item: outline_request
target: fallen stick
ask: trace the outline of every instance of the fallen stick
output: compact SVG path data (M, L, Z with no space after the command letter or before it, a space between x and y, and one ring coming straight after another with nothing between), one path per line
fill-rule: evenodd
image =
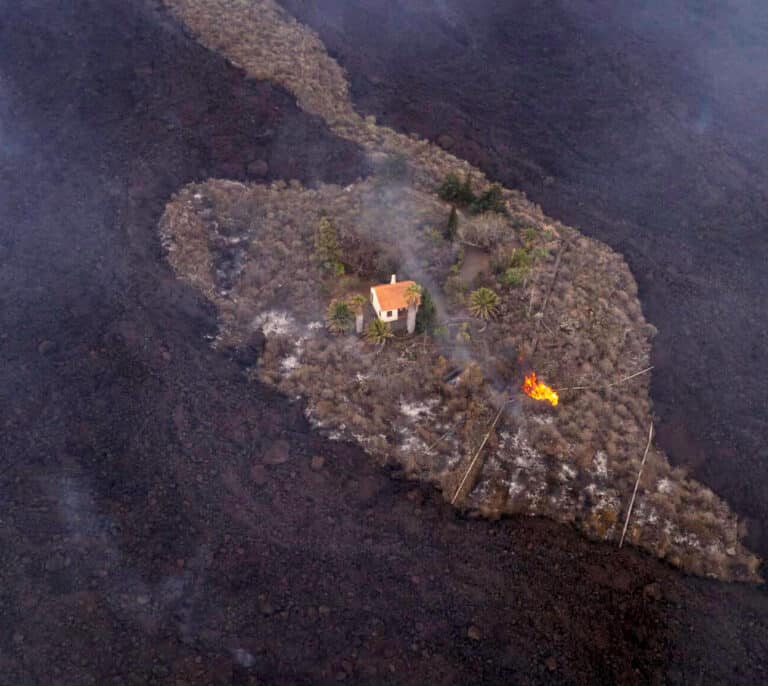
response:
M536 291L535 292L535 288L532 284L531 290L529 304L527 312L527 317L530 318L532 314L533 308L534 299Z
M650 371L655 367L650 366L640 371L636 372L617 381L605 385L595 386L580 386L559 388L554 390L560 391L579 390L598 390L613 387L625 382Z
M451 434L455 431L455 429L451 429L441 436L429 446L425 452L425 454L429 454L436 446Z
M633 492L629 505L619 545L620 549L623 545L631 515L643 470L647 457L651 443L653 434L653 423L651 422L649 433L648 440L638 473Z
M507 403L504 403L499 410L489 429L485 435L481 444L470 463L450 503L454 505L463 487L492 432L499 420Z

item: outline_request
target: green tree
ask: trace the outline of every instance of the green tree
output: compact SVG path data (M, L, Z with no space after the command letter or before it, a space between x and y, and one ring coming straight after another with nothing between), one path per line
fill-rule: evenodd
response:
M502 189L498 184L494 184L486 191L472 201L470 207L470 211L474 214L480 214L491 211L501 214L507 214L507 209L503 198Z
M486 287L482 287L470 293L469 300L469 310L473 315L482 320L487 320L493 318L498 314L500 303L499 296L492 290Z
M342 251L339 242L337 232L330 219L326 216L322 216L318 224L317 230L315 234L315 252L322 270L338 275L344 275L344 266L342 260Z
M457 210L455 206L452 206L450 214L445 228L443 232L443 237L447 240L454 241L457 235L459 222Z
M343 301L334 300L329 305L326 314L326 326L333 334L340 334L349 332L353 326L354 318L354 314L349 304Z
M438 189L438 195L443 200L461 205L469 205L475 201L476 197L471 188L471 178L468 173L463 182L459 178L456 174L449 174L445 179Z
M404 295L405 300L408 306L407 321L407 330L408 334L413 334L416 326L416 319L417 311L421 302L422 294L422 287L416 283L412 283L406 288Z
M366 329L365 335L367 340L372 343L381 347L385 345L387 341L393 337L390 325L376 317L370 323Z
M416 322L416 333L433 333L435 327L436 317L436 307L431 295L427 289L422 286L421 303L417 313Z

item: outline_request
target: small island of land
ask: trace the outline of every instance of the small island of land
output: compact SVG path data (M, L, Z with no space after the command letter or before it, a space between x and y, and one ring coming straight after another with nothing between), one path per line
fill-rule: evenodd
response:
M492 517L508 514L541 515L572 524L593 539L619 541L628 519L626 540L689 571L725 579L759 581L759 560L742 545L743 528L725 501L669 464L665 455L647 442L652 420L648 373L652 328L643 317L634 279L623 258L604 245L548 218L520 193L494 185L477 169L418 137L402 135L358 114L351 105L345 74L313 33L266 0L249 3L167 0L168 4L208 48L221 52L253 77L275 81L293 93L302 109L323 119L336 134L368 152L371 173L348 186L324 185L308 188L295 181L266 185L214 180L184 188L169 202L160 227L170 262L179 275L205 293L219 311L220 331L214 345L233 354L250 374L305 402L305 415L335 438L356 442L380 462L399 466L408 476L435 483L453 504ZM370 290L394 278L416 287L401 309L407 324L384 322L371 303ZM532 373L560 396L557 406L522 393L523 381ZM626 513L640 473L631 519Z

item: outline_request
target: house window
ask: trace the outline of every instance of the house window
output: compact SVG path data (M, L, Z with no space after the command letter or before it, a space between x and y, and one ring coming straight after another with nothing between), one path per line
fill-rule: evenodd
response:
M386 315L389 319L390 318L393 316L394 311L388 311Z

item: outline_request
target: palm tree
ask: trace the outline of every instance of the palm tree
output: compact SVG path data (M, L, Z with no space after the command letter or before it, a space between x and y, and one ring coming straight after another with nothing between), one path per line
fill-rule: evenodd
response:
M500 301L499 296L492 290L486 287L482 287L470 293L469 302L469 309L472 314L482 320L487 320L493 318L498 314Z
M366 297L360 294L355 294L348 302L349 306L355 315L355 329L357 334L361 334L363 332L364 308L368 301L367 301Z
M378 346L383 347L389 339L394 337L389 324L375 317L371 322L367 328L365 334L368 341Z
M407 324L407 334L413 334L415 330L416 320L416 316L418 308L421 303L422 287L416 283L411 283L406 289L404 295L405 300L408 305Z
M343 301L334 300L329 305L326 314L326 323L328 330L335 334L341 334L350 331L352 327L353 317L353 312L349 305Z

